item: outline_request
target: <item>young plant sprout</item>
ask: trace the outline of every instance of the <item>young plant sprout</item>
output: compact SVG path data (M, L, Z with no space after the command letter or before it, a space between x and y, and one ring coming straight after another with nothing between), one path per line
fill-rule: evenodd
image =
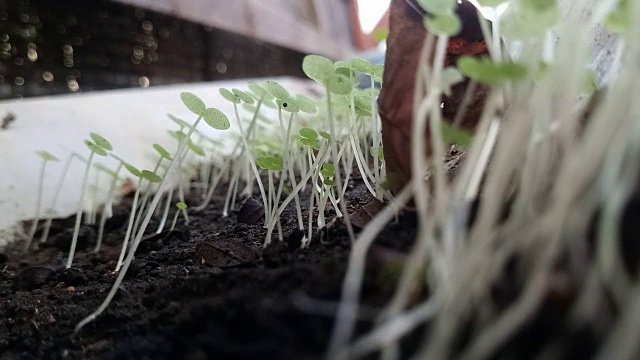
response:
M279 106L278 111L281 134L284 143L283 156L282 154L283 161L287 169L292 188L297 187L295 172L294 174L293 164L290 146L291 130L295 115L300 111L309 114L316 114L316 107L311 101L301 96L295 97L295 102L292 102L293 98L288 100L288 105L285 110L291 113L288 123L285 130L282 113L283 107ZM299 196L296 191L294 200L296 208L299 229L304 231L304 225ZM281 192L283 187L286 173L281 175L277 198L279 202ZM305 234L302 240L302 244L306 243L307 239ZM277 101L278 105L282 105L285 104L280 100ZM277 205L274 209L274 216L276 216Z
M88 208L87 224L91 225L95 225L97 220L98 200L100 189L99 185L100 181L100 175L103 173L108 173L110 170L105 167L102 164L98 163L94 165L95 171L94 177L95 176L93 184L89 185L89 191L91 195Z
M207 108L202 100L192 93L184 92L179 96L187 108L198 116L196 120L189 129L185 138L180 142L176 151L163 178L161 179L159 187L154 196L150 206L145 215L127 256L110 291L105 299L98 309L77 324L74 331L77 333L82 327L93 320L103 312L109 304L115 295L134 257L136 250L162 196L177 166L176 158L180 159L186 149L186 142L190 137L201 120L204 119L207 124L212 127L219 130L227 130L230 126L228 118L219 110L212 108Z
M50 230L52 224L53 218L51 214L55 208L60 194L63 187L68 170L74 158L77 158L86 163L86 160L76 152L71 152L68 156L65 162L60 178L57 183L56 188L49 210L48 209L49 214L45 223L40 240L39 241L41 244L47 241Z
M316 190L317 163L317 159L314 159L313 150L321 151L321 146L318 138L318 134L315 130L308 128L304 128L299 131L300 136L298 139L301 145L307 149L307 156L310 170L312 174L312 180L311 193L309 197L308 218L308 236L306 240L310 241L313 236L312 229L314 202L316 198ZM307 244L303 242L303 248ZM323 146L323 151L325 150Z
M335 166L331 163L324 163L319 171L321 176L320 178L323 185L319 193L319 201L318 218L317 220L318 228L321 228L325 226L324 209L325 211L326 204L336 184L333 179L335 175Z
M353 81L343 75L336 73L333 63L326 58L315 55L307 55L303 60L302 69L308 77L325 86L327 99L327 118L329 125L329 132L331 135L330 145L333 164L340 164L340 160L338 156L337 139L337 134L332 109L331 98L332 94L341 95L349 95L352 91ZM340 191L340 197L339 202L340 208L345 218L345 224L350 238L352 242L355 240L352 226L350 221L345 198ZM342 178L339 171L335 173L335 178L338 188L342 188Z
M265 209L265 227L269 221L270 215L266 193L256 165L256 163L249 146L247 136L242 125L238 111L237 105L244 102L251 104L255 101L249 95L237 89L233 89L233 92L223 88L218 92L227 100L233 103L236 119L244 147L246 155L249 160L250 165L259 187L263 202L263 205Z
M259 167L268 171L269 192L268 197L268 208L266 211L273 216L277 213L277 209L282 189L282 180L276 194L274 186L273 177L273 172L281 172L283 168L283 162L281 158L277 156L264 156L257 159L256 162ZM279 238L282 242L282 231L279 218L277 223ZM281 180L284 178L280 175Z
M187 207L186 203L182 202L177 202L176 205L177 210L175 213L170 231L172 231L176 228L175 227L180 211L185 210L186 212Z
M59 161L55 156L50 153L43 150L36 153L42 160L38 190L38 194L36 204L35 212L31 226L29 231L28 236L26 247L27 253L30 249L39 221L42 203L42 197L43 193L45 172L46 168L47 162L52 161Z
M93 132L89 134L92 140L85 140L85 145L89 148L90 152L89 158L88 158L84 175L81 187L81 194L78 202L74 232L72 238L71 246L66 266L67 269L71 267L79 234L82 217L84 199L87 187L87 182L90 169L94 154L101 156L107 156L108 151L114 150L112 146L105 138L98 134Z
M209 204L213 195L214 190L222 177L227 171L231 165L233 159L241 159L244 157L245 149L241 142L236 142L236 144L228 159L225 161L225 165L214 179L204 200L195 210L198 211L204 210ZM260 109L265 99L272 97L259 85L250 81L249 87L254 93L257 100L255 108L251 109L253 116L247 130L247 137L251 138L258 118L260 114ZM225 218L228 214L231 192L236 187L236 183L238 179L240 170L237 164L233 168L233 173L226 196L224 208L222 213ZM245 102L245 106L253 106Z
M99 252L104 234L104 229L107 219L111 217L112 211L112 206L114 198L116 186L118 182L119 178L119 173L125 163L118 158L118 165L115 171L111 171L107 169L105 169L108 174L112 176L112 180L108 192L107 197L102 209L100 221L99 223L98 234L95 247L93 252Z
M147 180L151 183L159 183L162 179L158 175L151 171L147 170L139 170L130 164L124 164L125 168L133 175L138 178L138 180L129 218L128 226L126 232L122 247L115 271L118 272L122 264L129 242L134 226L134 221L136 214L137 205L143 179Z
M139 223L144 211L147 204L148 199L151 193L151 186L154 182L149 180L146 187L142 201L133 226L134 235L135 237L135 232L138 227ZM171 161L172 159L168 151L158 144L153 144L153 147L160 156L152 173L157 174L160 167L164 159Z
M371 85L370 90L371 90L369 98L371 110L369 114L372 118L373 122L372 141L371 147L375 152L381 145L381 136L380 125L377 116L376 117L377 112L375 108L375 96L374 94L375 90L374 67L369 61L358 58L353 58L349 63L353 70L369 76ZM373 156L374 166L374 181L376 185L375 194L380 201L382 199L379 187L380 183L380 164L378 156ZM356 110L365 108L363 106L358 106ZM354 98L354 102L361 99L362 98Z
M184 169L183 165L187 156L189 155L189 152L185 152L178 161L178 167L180 170L178 173L178 193L180 201L184 202L185 197L184 184L184 180L189 181L189 178L184 179ZM198 145L194 143L189 139L187 139L186 142L187 149L197 155L201 156L205 156L204 150ZM186 136L182 131L170 131L169 133L180 143ZM186 222L188 223L189 219L188 215L186 211L182 210Z

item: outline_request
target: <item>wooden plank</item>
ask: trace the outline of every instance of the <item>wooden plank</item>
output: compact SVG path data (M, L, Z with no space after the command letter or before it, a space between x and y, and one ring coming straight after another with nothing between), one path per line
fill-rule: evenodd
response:
M290 2L279 0L251 0L237 1L215 0L115 0L128 4L168 14L206 25L252 37L268 42L300 51L306 53L318 53L334 58L343 58L350 50L350 44L343 41L336 41L336 32L349 34L350 29L348 24L342 24L344 29L337 29L333 26L319 26L317 17L314 22L308 20L315 15L315 8L312 12L307 6L297 6L295 2ZM336 0L327 0L330 4ZM323 27L332 31L323 31Z

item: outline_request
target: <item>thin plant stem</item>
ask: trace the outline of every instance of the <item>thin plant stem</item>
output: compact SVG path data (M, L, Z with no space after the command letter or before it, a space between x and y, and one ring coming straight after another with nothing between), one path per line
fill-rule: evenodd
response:
M343 282L341 299L332 331L326 359L342 360L346 358L343 352L351 338L355 328L355 322L358 310L367 252L380 232L394 216L410 199L413 194L413 188L409 183L393 200L390 204L374 217L365 227L354 244L350 255L346 274Z
M296 194L303 188L305 184L312 176L314 172L315 167L317 167L317 162L311 166L298 184L298 186L294 188L287 198L281 203L277 211L277 214L273 217L268 226L267 229L272 229L276 222L279 217L289 203L294 199ZM272 232L268 230L267 233L264 246L266 247L270 242ZM325 156L329 155L327 151L323 151L325 152L320 153L317 158L324 160Z
M31 246L39 221L42 203L42 197L44 185L44 180L47 161L46 159L43 159L40 174L36 207L34 218L29 231L27 243L25 248L27 252L30 250Z
M134 235L135 237L136 230L138 227L140 219L145 209L149 196L150 196L152 183L148 180L144 191L144 195L142 199L141 204L137 213L134 223L133 227ZM164 158L160 157L153 171L154 175L157 173Z
M167 195L165 207L163 213L163 215L157 230L156 229L156 234L157 234L163 231L166 222L173 197L174 189L176 187L171 187L168 192Z
M180 211L177 211L176 209L172 223L172 225L170 229L170 231L174 231Z
M109 304L115 295L129 267L133 260L135 252L149 223L166 187L168 186L169 179L172 177L172 173L176 167L177 161L171 161L166 173L162 180L150 206L144 218L139 231L137 235L122 267L118 273L118 275L113 285L102 304L98 308L98 309L78 323L74 329L74 333L78 333L80 329L93 320L103 312ZM180 143L176 152L174 159L182 153L186 146L186 142L202 119L200 115L190 129L185 137Z
M258 184L262 198L265 211L265 226L269 222L270 214L269 209L267 205L267 197L256 164L247 141L246 134L243 128L238 111L237 105L238 104L234 103L234 110L238 126L240 132L246 155L249 160L251 168L254 174Z
M140 192L141 184L143 179L144 178L140 177L137 184L135 193L129 218L128 226L126 232L126 233L118 260L115 270L117 272L119 271L122 265L129 242L133 229L138 200Z
M55 208L65 180L69 168L74 157L78 156L76 152L72 152L67 158L64 165L62 173L58 182L56 188L49 211L52 212ZM46 222L43 229L41 237L39 242L44 243L47 241L53 219L51 215L48 215Z
M85 194L86 192L88 175L91 168L91 163L93 159L94 153L92 150L88 159L87 164L83 178L80 198L78 202L78 206L75 223L71 246L69 254L67 261L66 268L70 268L72 264L75 251L79 234L82 217L83 207Z
M342 175L339 168L339 161L337 143L337 132L335 127L331 101L331 93L327 88L326 92L327 100L327 114L331 136L331 140L330 144L333 164L337 164L334 178L335 178L337 187L341 189L343 182ZM351 243L355 241L354 233L347 207L346 200L340 192L339 205L344 217L344 221Z
M114 174L113 179L110 186L105 203L102 210L98 232L98 236L96 241L96 245L93 252L98 252L101 246L104 233L104 228L106 223L108 210L111 209L113 201L115 190L117 183L118 179L118 175L124 163L120 162Z

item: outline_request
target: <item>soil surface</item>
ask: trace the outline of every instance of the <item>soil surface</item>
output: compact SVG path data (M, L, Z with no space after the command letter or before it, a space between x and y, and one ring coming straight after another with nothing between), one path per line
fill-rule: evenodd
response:
M96 228L83 225L73 266L65 270L74 217L55 220L49 241L25 256L23 243L14 242L0 252L0 360L33 359L320 359L327 349L351 245L345 227L330 206L325 212L329 225L316 233L308 248L298 248L303 235L298 229L295 209L290 205L282 216L283 242L274 235L272 245L263 248L265 233L259 201L241 202L227 218L222 213L225 189L221 186L210 207L201 212L190 211L190 224L180 220L176 230L147 238L139 245L135 258L116 296L105 312L75 335L73 327L101 304L116 278L114 271L125 233L131 198L127 196L114 210L114 217L108 221L102 250L94 254ZM607 334L588 326L574 327L569 320L569 310L576 297L576 282L562 260L546 297L535 318L511 337L493 358L500 359L535 359L549 344L558 349L561 359L590 359ZM369 251L356 332L361 333L369 329L392 294L404 260L415 238L416 216L406 212L383 230ZM626 206L620 229L624 264L630 274L637 274L640 268L640 248L637 241L640 215L640 197L636 194ZM513 303L523 289L516 270L525 263L515 258L504 271L492 291L492 298L498 311ZM363 185L355 180L347 194L353 221L362 225L377 206ZM423 326L403 340L400 355L412 353L425 340ZM615 315L617 310L606 300L602 308L603 320ZM186 202L199 205L199 194L194 190ZM151 233L157 227L158 219L154 219L148 228ZM470 317L466 326L470 329L478 325ZM462 338L455 348L465 347L467 339ZM302 208L306 210L307 199L302 198Z
M282 216L284 241L279 242L275 233L272 245L263 249L265 231L260 224L246 224L238 221L241 202L227 218L222 216L223 188L210 206L202 212L190 212L189 226L181 218L175 231L162 234L142 242L124 281L114 300L103 314L76 334L72 332L76 324L100 305L116 278L114 270L124 236L130 201L127 197L114 210L115 216L108 222L103 248L97 253L93 252L96 229L91 226L83 226L78 249L72 268L64 269L74 218L55 220L48 242L35 251L25 256L22 243L11 243L0 255L0 359L263 359L312 359L321 357L327 345L351 245L345 227L339 219L318 233L306 249L298 249L302 233L298 230L295 210L291 205ZM393 277L398 276L400 267L388 258L402 258L402 251L408 249L415 236L415 217L406 214L383 232L372 254L363 290L364 303L359 322L359 330L369 327L393 290ZM356 183L348 193L351 212L356 212L372 200L364 187ZM329 207L326 212L328 223L335 218L335 212ZM157 227L157 219L148 228L150 232Z

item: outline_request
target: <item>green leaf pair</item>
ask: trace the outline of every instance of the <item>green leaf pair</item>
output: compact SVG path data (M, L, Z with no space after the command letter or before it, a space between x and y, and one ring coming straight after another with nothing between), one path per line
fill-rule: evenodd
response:
M312 148L318 150L320 149L320 143L318 137L318 133L314 130L310 128L303 128L298 131L300 136L298 139L301 145L305 147Z
M188 109L197 115L203 118L208 125L216 129L221 130L229 129L230 123L226 115L217 109L211 108L207 108L202 100L194 94L187 92L182 92L180 95L182 101Z
M556 0L519 0L521 1L511 3L501 18L501 25L502 35L506 38L525 41L542 37L559 21L560 17L559 9Z
M460 31L462 26L460 19L455 13L443 13L439 14L436 14L432 16L426 16L424 19L424 25L427 29L430 32L437 35L446 35L453 36L457 35Z
M162 181L162 178L155 173L151 171L147 170L143 170L141 171L134 166L128 163L123 164L127 170L133 175L139 178L142 178L147 180L153 183L158 183Z
M58 162L59 161L57 157L56 157L50 153L44 150L40 150L42 151L37 151L36 154L41 157L44 161L54 161Z
M381 146L377 147L377 156L380 161L384 161L384 153L383 148L384 147ZM376 156L376 147L371 146L370 151L371 156Z
M255 163L263 169L264 169L272 171L281 171L283 167L283 162L281 158L277 156L264 156L257 159Z
M445 121L441 122L441 135L443 142L449 145L458 145L463 148L468 148L471 144L473 139L472 135L468 132Z
M322 175L323 179L323 183L328 186L335 186L336 184L335 180L333 178L335 174L335 168L334 164L330 163L324 163L320 171L321 176Z
M222 96L229 101L234 103L239 104L243 102L249 104L254 104L254 99L250 95L241 90L234 88L231 91L225 88L220 88L219 91Z
M618 0L617 4L613 10L608 16L605 21L606 27L611 31L615 33L621 33L627 30L631 22L631 13L630 4L629 0Z
M93 142L89 140L85 140L85 145L94 153L100 156L107 156L108 152L114 149L113 148L109 141L100 135L92 132L90 136Z
M467 76L477 82L495 85L511 80L519 80L523 78L527 75L527 68L522 64L510 62L494 63L487 57L481 57L463 56L458 61L458 69Z
M311 79L325 86L329 92L339 95L345 95L350 93L352 89L352 81L346 75L337 73L333 63L327 58L317 55L307 55L303 60L302 68L304 73Z

